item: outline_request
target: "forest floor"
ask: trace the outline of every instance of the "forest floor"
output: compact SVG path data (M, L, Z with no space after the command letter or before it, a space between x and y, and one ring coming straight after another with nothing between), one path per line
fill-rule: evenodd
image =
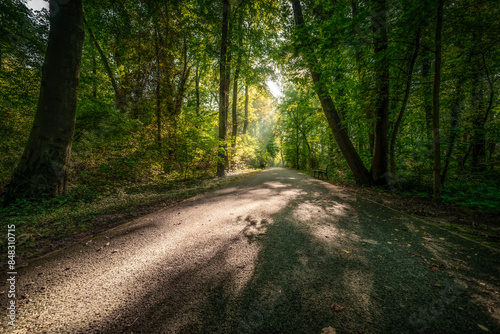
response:
M500 259L499 252L420 219L405 214L358 195L353 191L318 180L292 170L273 168L246 177L222 187L152 213L32 262L18 270L16 282L18 289L16 333L336 333L500 333ZM5 317L0 324L0 329L8 327Z

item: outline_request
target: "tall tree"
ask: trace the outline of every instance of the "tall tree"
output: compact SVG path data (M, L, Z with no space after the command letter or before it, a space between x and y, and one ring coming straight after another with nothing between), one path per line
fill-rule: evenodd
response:
M433 169L434 189L433 196L435 200L440 200L441 196L441 163L440 140L439 122L440 110L440 102L439 95L440 91L441 75L442 45L442 38L443 14L444 0L438 0L437 16L436 21L435 46L436 47L435 54L435 68L434 75L433 98L433 154L434 158Z
M371 185L371 175L364 165L341 122L338 112L325 84L326 77L322 76L320 65L311 47L310 43L307 43L309 36L307 36L300 0L291 0L296 28L298 33L297 43L301 52L307 63L320 103L328 121L329 125L333 132L337 143L352 172L357 183L361 185Z
M244 112L244 120L242 134L244 135L247 133L249 112L249 107L248 102L249 104L249 97L248 86L249 85L245 84L245 93Z
M387 183L388 149L389 109L389 59L387 56L388 43L386 14L387 10L386 0L376 0L373 5L373 9L376 14L372 17L372 21L374 36L374 50L376 65L375 78L377 95L375 107L375 129L374 148L371 169L371 175L374 185Z
M64 3L51 2L50 13L50 28L48 44L43 69L42 80L37 111L28 142L18 165L14 173L5 198L6 204L20 198L35 198L56 196L66 192L68 183L68 173L75 122L82 50L84 37L82 0L72 0Z
M418 54L420 46L420 32L421 28L418 26L415 38L415 45L413 54L409 61L409 66L406 78L406 84L405 91L401 108L395 123L394 124L390 142L390 170L391 174L395 187L401 188L398 181L397 181L395 169L395 145L400 125L402 121L405 110L409 99L412 82L413 71L414 67Z
M231 8L229 0L223 0L222 31L221 42L220 59L219 98L219 142L217 168L217 176L225 176L225 169L227 158L227 119L229 107L229 74L230 70L228 46L229 42L229 16Z

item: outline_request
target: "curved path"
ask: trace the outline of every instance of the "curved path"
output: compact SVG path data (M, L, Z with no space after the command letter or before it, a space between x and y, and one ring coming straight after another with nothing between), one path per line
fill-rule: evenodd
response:
M500 333L500 257L491 250L415 219L356 196L340 188L291 170L275 168L260 172L215 191L188 200L176 206L159 211L33 262L18 271L19 303L15 333L321 333L322 329L331 326L339 333L487 333ZM0 329L8 327L4 317Z

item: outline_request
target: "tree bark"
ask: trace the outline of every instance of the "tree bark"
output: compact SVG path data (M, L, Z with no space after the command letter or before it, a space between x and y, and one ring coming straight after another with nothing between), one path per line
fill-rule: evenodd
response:
M443 14L444 0L439 0L438 4L436 24L436 28L435 41L436 45L435 60L435 68L433 94L433 145L434 159L433 168L434 190L433 194L434 200L439 201L441 198L441 176L440 172L441 168L440 137L439 121L440 111L439 92L440 94L441 69L442 37L441 39L443 20Z
M307 60L310 73L319 99L323 110L325 114L330 127L334 134L337 143L353 174L357 184L364 185L371 185L371 177L370 173L366 168L363 163L341 123L339 115L332 100L324 86L324 79L321 74L320 70L316 70L317 66L317 60L312 51L307 48L302 42L308 38L302 30L305 25L301 7L300 0L291 0L296 27L299 34L298 42L304 57Z
M223 0L222 31L220 61L220 74L219 97L219 142L217 168L217 176L225 176L225 169L227 158L227 145L226 141L227 137L227 123L229 91L228 74L229 69L228 58L228 35L229 19L230 5L229 0Z
M17 199L24 198L32 198L37 199L61 195L67 190L68 180L68 172L71 154L71 148L75 124L80 67L84 34L82 0L73 0L60 5L57 11L51 5L50 27L48 43L43 69L41 85L37 111L29 139L19 163L12 177L5 199L5 203L10 203Z
M385 19L385 12L387 12L387 5L385 0L377 0L373 9L378 15L373 18L373 30L375 35L374 42L374 53L377 60L375 76L376 76L376 83L377 97L375 111L375 132L374 145L371 169L372 182L376 185L382 185L387 183L388 155L389 150L388 143L389 117L389 61L385 53L388 48L387 25Z

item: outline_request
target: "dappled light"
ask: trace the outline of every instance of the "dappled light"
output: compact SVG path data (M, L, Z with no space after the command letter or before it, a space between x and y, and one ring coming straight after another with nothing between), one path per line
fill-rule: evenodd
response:
M286 334L500 333L500 39L500 6L493 0L360 0L342 1L320 0L184 0L180 1L0 0L0 152L0 225L4 233L0 241L4 278L0 284L4 313L0 333Z
M32 325L20 320L20 326L47 326L53 331L85 332L95 328L110 333L127 331L157 333L171 332L252 333L320 332L323 327L334 326L349 334L361 331L382 332L405 328L412 333L440 326L466 326L467 318L457 318L458 312L472 304L481 306L473 315L479 324L493 328L500 325L496 305L498 284L492 275L498 271L498 261L484 256L486 251L477 248L469 252L470 244L443 231L348 193L339 188L287 169L275 168L146 216L34 263L19 272L23 291L31 300L18 310L20 319L33 319ZM475 278L470 278L470 274L483 272L477 263L489 269Z

